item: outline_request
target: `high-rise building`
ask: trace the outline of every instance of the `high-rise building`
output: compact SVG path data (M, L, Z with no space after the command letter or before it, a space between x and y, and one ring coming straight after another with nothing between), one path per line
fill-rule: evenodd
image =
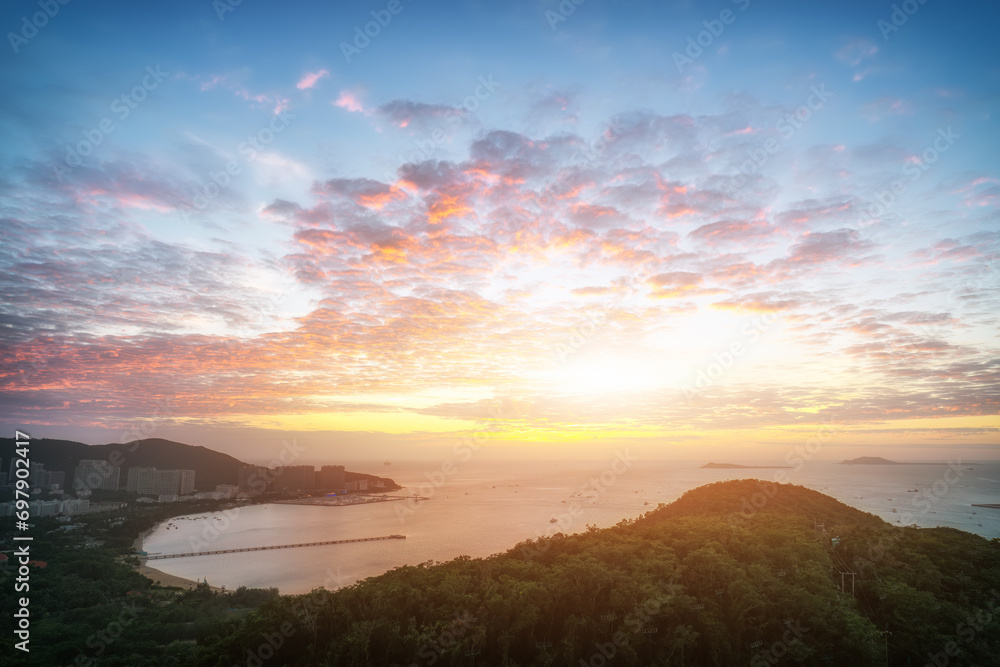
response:
M301 465L299 466L286 466L276 469L277 475L274 484L275 491L286 491L309 490L315 488L315 466Z
M155 468L131 467L128 473L127 488L129 492L152 495L186 495L194 492L195 470L160 470Z
M108 461L82 459L78 464L74 473L74 489L79 490L83 489L90 490L106 490L115 491L119 489L120 467L111 465Z
M345 489L345 467L341 465L330 465L321 467L320 476L320 488L337 491L341 491Z
M239 490L260 493L272 490L272 482L275 476L273 471L263 466L252 466L250 465L241 467L239 474Z
M65 471L46 471L42 486L46 488L56 488L54 487L64 488L65 486L66 475Z

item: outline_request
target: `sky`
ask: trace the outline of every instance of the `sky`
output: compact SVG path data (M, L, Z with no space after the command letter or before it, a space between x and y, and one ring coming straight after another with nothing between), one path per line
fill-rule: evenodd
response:
M282 4L248 0L147 3L17 0L0 8L0 230L2 428L96 444L160 436L256 460L274 458L289 441L309 445L302 462L347 459L439 459L470 451L500 458L597 458L619 448L662 459L782 460L798 451L829 461L866 454L909 460L1000 459L1000 136L996 124L1000 95L999 5L989 2L729 2L431 2L423 0Z

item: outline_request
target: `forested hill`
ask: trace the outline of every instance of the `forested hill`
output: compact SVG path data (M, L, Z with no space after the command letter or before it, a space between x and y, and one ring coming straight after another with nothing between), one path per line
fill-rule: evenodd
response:
M403 567L344 589L279 598L237 622L217 628L201 637L202 666L245 664L264 637L282 635L271 665L469 665L473 657L478 665L887 665L949 664L994 664L1000 643L1000 543L956 530L899 528L803 487L738 480L703 486L642 517L611 528L526 542L506 553L483 559L460 558L449 563Z
M129 468L136 466L166 469L190 469L196 471L196 485L199 490L213 490L217 484L237 484L240 466L246 465L234 457L200 446L195 446L158 438L139 440L123 444L116 443L99 445L90 445L74 441L42 438L30 440L30 461L43 463L47 470L61 470L67 472L67 486L71 485L73 470L81 459L92 459L108 461L120 461L122 469L121 480L123 487ZM6 464L13 455L14 443L13 438L1 438L0 443L0 455Z
M158 438L152 438L121 444L90 445L74 441L42 438L30 440L30 461L44 464L47 470L61 470L67 472L67 486L71 486L73 471L81 459L92 459L121 462L121 484L124 488L128 469L134 466L153 467L164 469L188 469L195 470L196 489L201 490L213 490L217 484L238 484L240 468L247 464L229 455L200 446L195 446ZM389 478L347 471L346 476L347 481L363 480L372 481L382 480L388 490L400 488ZM14 454L14 438L0 438L0 454L5 470Z

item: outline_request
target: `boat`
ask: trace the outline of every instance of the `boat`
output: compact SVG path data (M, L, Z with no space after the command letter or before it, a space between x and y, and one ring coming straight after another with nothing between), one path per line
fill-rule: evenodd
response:
M550 523L557 523L557 519L553 517L553 518L550 519Z
M912 490L907 490L907 492L918 492L918 489L914 489Z
M391 466L391 461L387 459L387 460L384 461L383 465L386 466Z

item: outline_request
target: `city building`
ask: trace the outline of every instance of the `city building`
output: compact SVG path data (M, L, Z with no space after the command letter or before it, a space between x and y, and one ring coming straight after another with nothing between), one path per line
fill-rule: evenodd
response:
M83 459L78 464L74 472L74 478L73 485L75 490L102 490L117 491L119 487L120 470L119 466L113 466L108 461Z
M38 500L34 500L29 503L30 517L37 518L50 516L54 516L60 513L61 509L61 502L57 500L50 500L46 501Z
M340 492L346 490L345 479L345 467L341 465L329 465L321 467L320 474L320 486L322 489Z
M222 494L221 498L235 498L238 494L240 490L240 487L235 485L220 484L216 486L215 492Z
M241 468L239 472L239 486L240 490L254 492L263 492L272 490L272 481L274 478L274 472L264 466L260 466L248 465Z
M160 470L155 468L133 467L128 471L127 490L134 493L153 495L186 495L194 492L195 470Z
M316 478L315 466L301 465L298 466L286 466L278 468L275 472L277 473L274 484L275 491L293 491L310 490L315 488Z
M65 488L66 478L66 471L46 471L43 479L42 487L48 489L60 489Z
M67 515L79 514L89 511L90 500L85 499L68 499L61 502L61 513Z

